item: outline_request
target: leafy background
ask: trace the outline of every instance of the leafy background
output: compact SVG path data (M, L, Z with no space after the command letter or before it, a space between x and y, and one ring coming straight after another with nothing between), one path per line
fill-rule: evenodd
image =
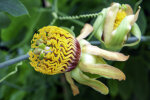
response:
M130 48L123 48L122 52L130 55L130 59L126 62L113 62L112 64L117 67L121 69L126 75L127 79L124 81L107 80L103 79L102 80L110 89L110 94L106 95L106 96L101 94L86 86L81 85L77 83L80 90L80 94L76 96L73 96L69 85L66 81L63 74L51 76L45 75L34 71L30 65L28 60L25 60L21 66L18 66L18 72L8 78L0 84L0 100L64 100L92 100L90 99L97 100L150 100L150 53L150 45L149 41L145 42L141 42L138 46ZM62 16L65 15L78 15L82 14L95 13L101 11L103 7L108 7L112 2L127 3L131 5L134 9L136 3L139 1L135 0L58 0L57 7L52 0L47 0L49 6L47 6L42 2L46 0L0 0L0 63L8 60L25 54L29 51L30 47L30 41L33 35L38 29L43 27L49 25L53 19L52 12L58 9L58 14ZM141 3L142 8L138 20L138 24L144 36L150 36L150 27L146 24L150 22L150 11L149 2L150 1L146 0ZM60 26L64 26L69 27L74 26L74 32L78 35L84 23L93 23L94 18L86 18L88 19L72 20L66 20L68 21L58 20L56 21L55 25ZM2 68L0 70L0 79L15 69L15 64L8 67Z

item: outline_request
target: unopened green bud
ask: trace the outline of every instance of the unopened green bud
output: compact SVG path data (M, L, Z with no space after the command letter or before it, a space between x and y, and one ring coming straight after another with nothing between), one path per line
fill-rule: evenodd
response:
M39 58L41 60L44 58L45 54L46 53L40 53Z
M125 9L126 11L127 7L125 4L121 4L123 5L121 6L124 11Z
M44 40L40 39L36 41L36 45L40 45L39 44L44 42L42 41Z
M40 47L38 48L45 49L46 45L44 43L40 43L39 46Z

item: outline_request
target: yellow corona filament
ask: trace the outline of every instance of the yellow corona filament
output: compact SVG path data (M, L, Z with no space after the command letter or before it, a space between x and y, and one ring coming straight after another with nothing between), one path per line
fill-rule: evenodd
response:
M121 22L127 15L125 11L123 10L119 10L116 17L114 25L114 29L115 29L119 26Z
M31 48L34 49L29 52L30 57L29 58L31 62L30 63L34 68L37 71L42 73L51 75L65 72L68 68L69 64L71 63L74 58L76 48L75 45L75 40L73 36L70 33L63 29L55 26L46 26L48 27L43 27L43 28L39 30L39 34L37 33L35 33L31 42ZM41 39L45 46L48 47L48 51L47 49L44 49L46 53L45 54L43 58L44 59L39 59L40 54L33 53L36 48L39 48L39 45L37 45L37 42Z

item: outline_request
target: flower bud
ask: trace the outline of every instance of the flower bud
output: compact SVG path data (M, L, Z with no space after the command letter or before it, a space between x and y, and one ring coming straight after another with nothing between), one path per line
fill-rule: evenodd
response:
M106 49L116 51L116 50L120 50L123 46L128 46L126 44L125 43L128 38L130 32L136 37L138 38L138 41L137 41L131 45L128 45L129 46L132 46L137 44L138 43L139 43L141 37L141 33L139 28L136 23L135 23L137 19L139 14L140 8L138 10L136 13L137 14L133 14L132 8L129 5L125 4L121 5L118 3L114 3L109 7L104 9L97 18L93 26L94 27L94 31L93 31L96 38L101 41L103 45ZM132 29L135 25L137 27L133 29L137 31L132 31Z

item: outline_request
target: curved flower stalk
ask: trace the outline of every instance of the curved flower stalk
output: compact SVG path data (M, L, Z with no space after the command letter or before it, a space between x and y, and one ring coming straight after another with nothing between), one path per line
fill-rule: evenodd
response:
M79 94L79 90L77 86L75 85L74 80L81 84L86 85L103 94L108 94L109 90L105 84L96 79L100 77L105 77L105 78L121 80L125 80L125 76L123 72L120 70L114 67L107 64L104 60L104 59L116 61L126 61L129 57L117 52L113 52L104 50L92 45L87 41L82 38L84 38L88 36L93 30L92 26L88 24L85 24L84 28L82 30L80 35L76 38L75 38L67 31L61 28L54 26L48 26L43 28L39 30L39 34L36 33L33 38L31 42L32 43L31 47L32 49L29 54L30 56L30 63L34 68L35 70L44 74L48 74L51 75L55 74L64 73L67 81L70 85L74 95L75 95Z
M140 6L139 8L135 14L133 14L133 11L129 4L125 4L121 5L118 3L113 3L110 7L103 9L101 13L97 18L93 26L94 28L94 29L93 33L98 40L100 40L106 49L115 51L119 50L124 46L133 46L139 43L141 39L141 32L137 24L136 23L136 19L137 21L140 10ZM136 37L139 39L135 42L128 44L127 45L126 41L130 35L130 32Z

